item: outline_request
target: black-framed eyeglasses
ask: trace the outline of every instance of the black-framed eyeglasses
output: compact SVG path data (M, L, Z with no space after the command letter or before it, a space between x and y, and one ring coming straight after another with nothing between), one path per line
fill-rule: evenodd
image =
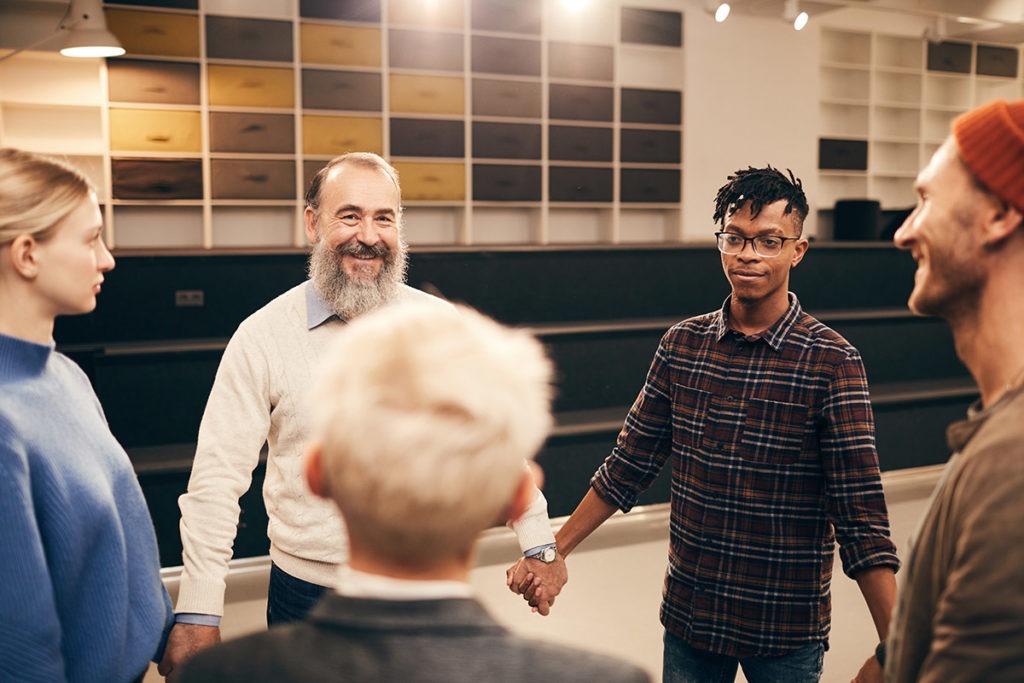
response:
M755 253L762 257L774 257L779 255L788 240L799 240L799 237L786 237L774 235L761 235L753 237L745 237L739 234L725 231L719 231L715 233L719 252L732 255L741 253L749 241Z

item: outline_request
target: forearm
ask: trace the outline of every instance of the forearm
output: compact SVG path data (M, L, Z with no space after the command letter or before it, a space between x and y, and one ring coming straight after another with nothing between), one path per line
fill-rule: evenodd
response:
M867 605L880 640L884 641L888 636L891 617L896 595L896 583L894 570L887 566L879 566L866 569L858 573L855 579Z
M556 541L559 553L564 557L569 555L577 546L610 517L615 513L617 507L603 500L591 487L585 496L569 518L556 534Z

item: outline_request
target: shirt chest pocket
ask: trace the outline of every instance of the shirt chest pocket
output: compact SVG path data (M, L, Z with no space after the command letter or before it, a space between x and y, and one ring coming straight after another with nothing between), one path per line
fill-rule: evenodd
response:
M738 450L741 457L748 461L771 464L790 464L799 459L809 428L809 409L805 405L749 398Z
M679 446L686 448L698 448L702 441L707 423L711 400L710 392L674 383L672 401L672 425L673 441Z

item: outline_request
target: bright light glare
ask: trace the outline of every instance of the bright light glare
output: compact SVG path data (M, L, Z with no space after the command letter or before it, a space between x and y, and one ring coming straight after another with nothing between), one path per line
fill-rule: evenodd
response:
M561 3L564 9L571 12L575 12L583 10L589 3L589 0L561 0Z
M725 21L729 15L731 9L729 3L721 3L718 7L715 13L714 18L717 23L721 23Z
M115 46L83 46L81 47L70 47L61 49L60 52L63 56L78 58L89 58L112 57L120 56L125 54L125 49Z
M793 26L795 30L799 31L806 27L809 19L807 12L803 11L798 14L793 23Z

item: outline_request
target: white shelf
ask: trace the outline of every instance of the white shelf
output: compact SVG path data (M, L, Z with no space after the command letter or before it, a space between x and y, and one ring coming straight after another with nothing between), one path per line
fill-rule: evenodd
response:
M821 32L821 62L826 63L841 63L866 65L870 64L871 46L871 33L838 31L826 29Z
M868 104L841 104L823 101L820 106L822 135L829 137L867 137L869 132L870 110Z
M904 209L914 205L916 199L913 186L917 173L947 136L953 119L975 105L998 98L1019 99L1023 91L1021 77L1012 78L930 71L927 67L928 44L921 38L875 32L822 29L821 36L820 138L838 140L865 140L868 144L866 169L850 171L818 169L819 189L815 204L819 210L832 208L836 199L877 199L884 210ZM828 149L840 152L845 148L837 141Z

